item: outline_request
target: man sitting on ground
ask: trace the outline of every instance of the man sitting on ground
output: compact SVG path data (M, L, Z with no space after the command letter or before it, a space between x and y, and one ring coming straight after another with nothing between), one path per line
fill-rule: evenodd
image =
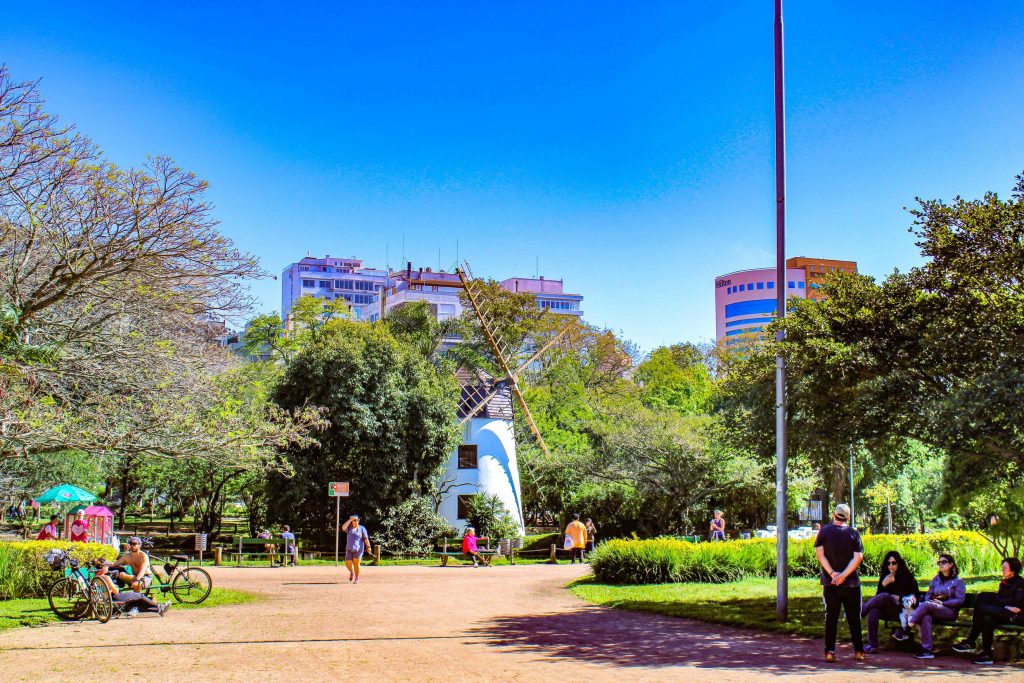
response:
M111 562L102 559L97 566L96 577L100 578L110 592L113 602L123 606L129 613L148 612L154 612L163 617L170 606L169 601L161 605L138 592L132 591L121 591L111 579L108 573Z
M129 541L129 552L124 554L115 563L120 566L131 566L132 574L122 571L116 573L115 578L123 584L130 587L132 591L142 592L149 588L152 581L152 573L150 565L149 556L141 550L141 538L133 536Z
M478 538L475 535L475 529L472 527L468 527L463 538L462 547L462 552L472 558L474 567L479 567L481 562L485 565L489 565L489 560L479 553L477 543Z

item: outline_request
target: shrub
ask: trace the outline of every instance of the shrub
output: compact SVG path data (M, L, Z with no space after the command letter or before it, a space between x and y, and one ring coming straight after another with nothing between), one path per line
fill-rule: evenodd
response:
M518 526L513 519L500 498L495 494L476 493L467 501L467 516L468 526L472 526L478 536L484 536L495 540L509 538L514 538L520 535Z
M682 582L727 582L749 577L775 576L775 539L754 539L715 543L695 543L665 538L642 540L634 538L613 540L599 545L590 561L598 582L612 584L632 584ZM940 552L952 555L965 576L997 573L1001 559L997 551L977 532L943 532L938 534L864 535L865 555L860 574L866 577L877 576L886 552L897 549L906 560L912 572L921 580L930 579L936 571L935 560ZM812 540L789 542L789 563L791 576L816 577L820 571Z
M434 511L432 499L422 496L415 496L388 510L381 524L377 540L389 553L402 556L425 556L431 551L438 538L455 536L456 532L445 519Z
M44 596L49 586L61 575L50 568L43 557L50 549L57 548L73 551L73 557L83 563L98 559L116 559L116 553L112 547L97 543L75 543L67 541L19 541L15 542L0 543L0 598L5 599L39 596Z

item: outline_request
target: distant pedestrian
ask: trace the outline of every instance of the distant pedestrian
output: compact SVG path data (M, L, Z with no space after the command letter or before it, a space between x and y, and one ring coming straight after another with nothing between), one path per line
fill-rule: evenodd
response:
M49 522L44 526L37 536L37 540L58 540L60 535L59 526L59 515L52 515Z
M859 533L848 525L851 514L849 506L845 504L838 504L833 515L833 522L822 527L814 543L817 558L822 567L821 579L825 612L825 662L836 662L835 651L840 610L844 611L851 634L857 662L865 660L861 627L861 596L859 576L857 570L863 559L864 548ZM780 530L779 534L784 534L786 530Z
M298 554L298 550L294 533L291 532L289 525L283 525L280 536L285 542L284 551L286 556L290 558L290 564L293 566L297 566Z
M577 513L573 515L573 520L567 527L565 533L569 540L571 538L571 546L572 555L571 564L575 563L578 559L582 565L584 559L583 554L586 547L587 535L587 531L586 527L580 520L580 515Z
M588 556L594 551L596 541L597 529L591 518L587 518L585 522L586 532L587 530L586 552Z
M347 533L346 541L345 564L350 573L349 580L355 583L359 583L360 563L364 552L369 552L371 548L370 541L366 528L360 525L360 519L358 515L352 515L343 525L341 529Z
M726 537L725 532L726 524L721 510L715 510L713 514L713 518L710 523L710 536L709 540L714 541L725 541Z

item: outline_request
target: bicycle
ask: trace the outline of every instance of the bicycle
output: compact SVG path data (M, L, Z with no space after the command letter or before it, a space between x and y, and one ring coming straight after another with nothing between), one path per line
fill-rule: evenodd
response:
M43 557L53 570L66 573L63 577L53 583L47 593L48 602L52 611L63 620L81 620L90 615L102 624L108 622L113 614L113 603L111 594L100 578L90 575L83 570L78 560L71 557L71 552L58 549L53 549Z
M190 561L187 555L173 555L168 558L164 558L149 552L150 562L153 579L151 584L145 588L144 594L152 599L153 590L158 590L162 596L170 592L179 603L198 604L206 600L212 591L213 584L210 575L203 569L196 567L179 568L180 563ZM149 549L153 547L152 539L143 539L142 547ZM160 576L154 563L159 561L166 576Z

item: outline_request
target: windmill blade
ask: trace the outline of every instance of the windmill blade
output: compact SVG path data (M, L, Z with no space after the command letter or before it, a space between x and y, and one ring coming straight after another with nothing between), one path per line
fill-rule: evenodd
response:
M527 360L518 367L515 372L516 376L520 374L564 336L572 326L571 322L570 324L565 326L562 330L536 352Z
M460 412L466 413L460 422L460 426L464 425L472 419L498 395L503 387L498 383L496 387L470 408L464 409L460 404ZM474 395L479 395L479 393L474 391Z
M482 312L480 304L463 270L459 268L457 271L471 306L481 323L481 327L485 337L495 354L500 367L507 377L511 385L511 389L523 411L524 418L546 457L552 457L535 422L519 386L516 376L511 369L502 350L498 345Z

